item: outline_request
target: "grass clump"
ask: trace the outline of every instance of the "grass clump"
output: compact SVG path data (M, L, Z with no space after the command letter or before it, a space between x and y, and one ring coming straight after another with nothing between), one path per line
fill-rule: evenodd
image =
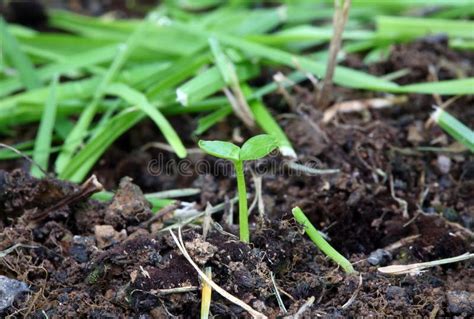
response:
M332 247L321 235L317 230L311 223L302 210L298 207L294 207L292 210L293 215L296 221L303 226L307 234L320 250L324 252L326 255L343 268L346 273L349 274L354 273L355 271L352 265L349 260L348 260Z
M264 157L278 147L278 142L273 136L266 134L262 134L253 137L248 140L240 147L230 142L218 141L211 141L199 140L199 147L207 153L216 157L229 160L233 163L236 173L238 190L239 206L239 222L240 240L248 243L250 239L248 223L248 215L247 196L244 171L244 162L250 160L256 160Z
M345 53L369 52L373 54L387 49L389 45L411 41L418 37L441 32L448 35L449 43L465 49L473 48L472 21L463 19L468 11L465 0L442 1L444 7L423 17L402 17L413 5L409 1L381 2L375 6L364 2L344 0L347 14L351 2L351 14L343 34L344 6L339 6L339 23L331 23L334 11L331 0L318 3L307 1L283 1L280 7L256 8L253 3L243 1L232 3L211 0L215 4L202 12L190 11L191 7L181 6L179 1L165 1L143 18L125 20L83 16L64 11L50 10L47 32L34 30L0 20L0 35L4 55L0 59L0 132L5 135L17 126L27 124L40 126L44 122L41 136L51 136L51 142L42 138L40 145L30 145L22 150L25 154L34 154L44 167L46 161L54 161L55 172L60 178L78 182L82 181L105 152L118 138L147 117L152 119L179 158L187 155L179 136L181 132L170 125L170 117L180 114L188 114L199 119L198 136L233 113L247 126L260 130L275 137L284 156L296 158L296 154L288 138L260 98L278 89L277 83L256 84L268 70L294 69L288 77L294 84L303 81L310 74L334 85L388 93L411 93L449 95L474 94L474 78L462 78L433 82L399 85L383 76L377 76L339 65L335 48L331 56L326 48L313 52L312 48L321 48L330 41L334 33L340 36L340 52ZM57 73L62 77L55 86L55 115L49 111L53 109L49 85ZM0 151L0 158L19 157L10 151ZM45 144L51 144L50 151L43 151ZM432 6L432 4L419 4L419 8ZM325 63L329 54L333 63Z

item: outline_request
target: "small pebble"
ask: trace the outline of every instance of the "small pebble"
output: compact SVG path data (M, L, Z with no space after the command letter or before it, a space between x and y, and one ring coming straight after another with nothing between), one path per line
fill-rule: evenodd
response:
M88 261L89 259L89 249L96 244L93 238L91 237L79 236L77 235L73 237L73 244L70 249L69 253L76 261L80 263L84 263Z
M450 172L451 164L451 159L448 157L444 155L438 155L437 160L437 164L438 168L442 174L447 174Z
M109 225L95 225L94 230L95 237L97 244L98 249L102 249L119 242L123 240L127 237L127 233L124 229L120 232L116 231L113 226Z
M381 265L385 264L390 261L392 257L391 253L383 249L377 249L370 254L367 260L371 265Z
M397 286L391 286L387 288L386 294L386 298L389 300L396 300L394 299L402 300L406 300L407 298L405 289L401 287Z
M474 294L470 293L467 291L447 291L446 295L448 303L448 310L453 314L462 314L468 316L474 315Z
M30 292L28 285L23 282L0 275L0 313L6 309L11 306L16 298L23 293Z

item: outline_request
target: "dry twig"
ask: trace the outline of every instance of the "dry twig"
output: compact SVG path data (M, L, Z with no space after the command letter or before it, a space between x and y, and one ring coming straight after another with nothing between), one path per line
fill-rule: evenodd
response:
M390 190L392 198L399 204L402 210L402 214L403 218L407 219L409 218L408 209L408 203L404 200L396 196L394 188L393 176L391 174L390 176Z
M79 190L73 193L66 196L61 200L55 204L46 209L33 214L30 216L28 216L28 220L33 223L42 221L47 218L48 214L53 211L57 210L67 205L69 205L88 198L95 193L99 192L103 190L103 186L97 179L95 175L93 175L88 179L80 186Z
M325 109L328 103L330 93L332 86L332 82L337 62L337 56L340 49L344 27L347 21L352 0L335 0L335 12L333 18L333 36L330 43L329 54L325 78L324 78L321 89L317 91L316 102L321 109ZM344 3L341 5L341 1Z
M422 272L427 268L428 268L444 264L452 263L470 259L474 257L474 253L467 253L454 257L428 262L419 263L415 263L407 265L394 265L383 267L378 268L378 271L382 273L395 275L412 274L418 274Z
M389 107L398 104L403 103L407 101L407 96L390 96L385 98L377 98L361 100L356 100L346 101L339 103L333 105L327 109L324 113L322 121L324 123L328 123L335 117L337 113L343 113L358 112L370 109L379 109Z

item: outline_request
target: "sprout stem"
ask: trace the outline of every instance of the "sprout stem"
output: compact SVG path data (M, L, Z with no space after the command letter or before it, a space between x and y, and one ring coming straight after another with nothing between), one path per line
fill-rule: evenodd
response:
M248 216L247 196L245 180L244 171L244 165L243 161L233 161L235 166L237 182L239 201L239 224L240 240L247 243L250 241L249 235Z
M347 274L355 273L355 271L351 263L343 256L338 252L322 237L303 212L299 207L295 207L291 210L296 221L303 226L307 234L320 250L324 252L331 259L342 267Z

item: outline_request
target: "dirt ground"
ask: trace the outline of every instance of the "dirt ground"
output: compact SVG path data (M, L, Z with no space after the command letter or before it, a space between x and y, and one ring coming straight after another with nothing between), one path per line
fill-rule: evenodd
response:
M252 213L251 245L238 242L236 225L226 222L230 207L212 216L217 223L204 240L199 223L183 229L183 237L189 254L200 267L212 267L212 278L221 287L272 318L286 316L278 304L271 278L272 273L289 315L294 315L313 296L315 302L302 314L302 318L329 317L474 317L473 262L464 262L432 268L418 275L388 276L376 271L379 266L427 261L459 255L473 250L474 198L474 156L452 147L453 141L437 127L425 124L433 105L439 103L440 96L408 95L405 103L382 109L340 115L328 125L317 124L323 115L313 107L313 88L307 82L290 91L296 102L296 112L278 92L268 96L265 101L291 140L302 162L315 161L323 168L340 168L340 174L309 176L288 171L263 177L264 221ZM131 318L198 317L200 309L200 281L197 273L178 250L168 231L161 231L170 224L171 213L163 210L156 219L142 193L184 187L201 187L201 195L181 199L203 210L208 201L215 205L235 195L235 179L218 175L201 176L151 175L147 170L148 161L161 155L166 159L173 159L174 155L158 149L142 150L143 141L161 141L152 122L144 121L119 139L92 171L107 189L118 189L113 201L102 203L87 198L82 187L50 178L38 180L26 175L27 161L19 160L0 163L0 251L22 242L29 247L19 247L0 258L0 274L28 283L30 291L17 299L1 316L37 318ZM449 50L446 39L438 37L393 47L387 61L366 65L358 55L349 56L343 63L379 75L407 68L412 71L395 82L406 83L474 75L473 55ZM326 233L332 245L353 262L358 274L348 277L315 247L291 218L291 208L299 205L317 228ZM248 317L247 312L213 292L211 315L228 318ZM470 126L474 126L473 96L457 98L448 109ZM232 129L241 124L233 117L211 130L203 139L228 139L239 135ZM195 147L197 139L189 137L196 121L189 117L173 118L173 123L189 147ZM384 96L379 94L336 88L333 93L334 102ZM22 128L19 140L6 139L1 142L11 144L35 135L29 128ZM253 195L255 191L251 175L247 173L249 192ZM254 134L242 128L240 134L244 139ZM281 164L284 159L277 155L270 160ZM431 151L428 147L444 148L445 152ZM192 155L195 162L204 155Z

